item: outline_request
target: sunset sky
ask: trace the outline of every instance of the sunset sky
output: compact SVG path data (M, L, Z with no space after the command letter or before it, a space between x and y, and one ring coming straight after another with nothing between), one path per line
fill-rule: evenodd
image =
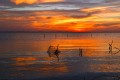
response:
M120 32L120 0L0 0L0 31L29 31L56 32Z

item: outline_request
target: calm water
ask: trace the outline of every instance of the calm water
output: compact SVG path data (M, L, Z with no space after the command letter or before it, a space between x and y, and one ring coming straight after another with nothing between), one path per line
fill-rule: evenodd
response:
M77 74L87 72L120 72L120 54L119 50L114 48L115 47L119 48L120 50L120 33L0 33L0 79L5 78L9 79L24 78L36 78L43 77L60 76ZM54 57L50 58L47 53L48 48L50 45L57 46L58 44L61 51L59 58L60 58L60 61L58 62L56 57ZM109 45L112 41L113 39L113 49L112 53L109 53ZM79 57L79 48L83 48L83 57Z

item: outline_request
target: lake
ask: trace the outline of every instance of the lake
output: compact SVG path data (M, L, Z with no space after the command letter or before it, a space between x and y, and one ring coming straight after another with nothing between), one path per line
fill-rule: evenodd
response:
M34 79L50 77L55 77L66 76L77 75L83 73L115 73L120 72L120 33L0 33L0 79ZM59 49L61 52L59 55L59 61L58 61L56 56L49 57L47 51L50 45L56 47L59 43ZM110 53L109 48L109 44L111 44L112 42L112 50ZM79 56L80 52L79 49L82 49L82 56Z

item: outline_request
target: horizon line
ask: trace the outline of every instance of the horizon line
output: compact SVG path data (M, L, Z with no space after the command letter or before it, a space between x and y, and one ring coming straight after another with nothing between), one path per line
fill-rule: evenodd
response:
M120 33L120 32L110 32L108 31L104 32L106 31L102 32L75 32L63 31L0 31L0 33Z

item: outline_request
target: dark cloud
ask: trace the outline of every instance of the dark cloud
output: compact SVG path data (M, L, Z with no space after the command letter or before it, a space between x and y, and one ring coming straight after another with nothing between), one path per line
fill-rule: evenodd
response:
M115 22L103 23L99 22L99 24L95 24L94 26L95 27L90 30L93 32L120 32L120 26L119 28L120 23L119 22Z
M56 3L54 4L59 3L66 5L64 4L68 3L73 3L77 4L84 3L118 3L119 2L120 4L120 0L65 0L62 2L56 2L42 3L43 4L53 4ZM15 6L17 5L15 3L10 0L0 0L0 5L5 6ZM33 4L29 4L23 3L16 6L20 6L31 5L33 5ZM41 0L37 0L39 1ZM35 4L37 3L33 3Z
M92 28L88 28L88 32L120 32L120 27L116 26L105 26L103 27Z
M5 6L12 5L14 4L9 0L0 0L0 5L5 5L3 6L7 5Z
M119 22L115 22L113 23L107 23L97 24L94 26L106 26L107 27L120 25L120 23Z
M36 10L54 10L52 9L57 10L57 9L60 10L68 10L75 9L88 8L98 6L102 5L99 3L103 1L104 0L96 0L99 2L97 3L96 4L95 0L65 0L62 2L54 2L44 3L40 3L26 4L25 3L17 5L9 0L0 0L0 10L4 10L19 11L23 11L21 10L26 11L28 11L33 10L31 11Z
M116 3L120 2L120 0L104 0L105 3Z
M101 12L100 11L93 11L93 12L83 12L83 11L80 12L79 10L79 14L76 14L76 15L71 15L72 18L87 18L87 17L91 17L93 15ZM81 14L80 13L81 13Z

